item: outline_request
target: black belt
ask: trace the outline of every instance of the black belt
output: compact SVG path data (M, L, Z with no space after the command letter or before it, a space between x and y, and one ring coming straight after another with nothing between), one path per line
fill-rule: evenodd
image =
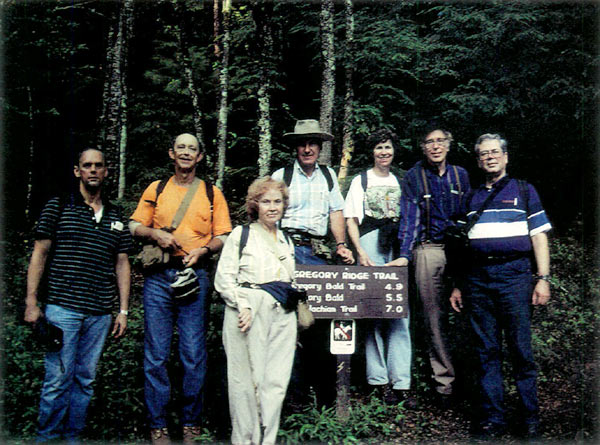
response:
M522 252L511 254L500 255L477 253L473 252L471 257L473 262L481 263L486 264L496 264L503 263L529 257L529 252Z

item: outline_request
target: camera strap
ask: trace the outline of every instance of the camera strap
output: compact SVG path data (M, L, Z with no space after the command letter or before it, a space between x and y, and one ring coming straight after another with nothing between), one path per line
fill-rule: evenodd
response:
M508 183L511 179L509 177L505 177L496 183L493 189L477 211L469 220L465 228L465 233L468 233L471 229L477 222L484 211L498 194L499 194Z

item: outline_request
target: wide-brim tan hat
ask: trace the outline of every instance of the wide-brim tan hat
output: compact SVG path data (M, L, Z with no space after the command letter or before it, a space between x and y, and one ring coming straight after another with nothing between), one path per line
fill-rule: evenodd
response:
M315 138L319 139L323 141L331 141L335 138L331 134L321 131L320 125L318 121L313 119L307 119L305 120L298 120L294 128L294 132L290 133L285 133L284 136L291 139L300 138Z

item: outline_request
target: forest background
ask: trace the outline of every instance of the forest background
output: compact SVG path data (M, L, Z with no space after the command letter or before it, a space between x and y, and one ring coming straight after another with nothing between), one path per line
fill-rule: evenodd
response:
M292 1L166 0L144 1L2 1L2 205L1 212L3 263L3 427L5 438L19 439L33 437L43 368L43 354L37 350L22 319L26 268L32 245L32 228L45 201L73 186L72 161L80 148L99 145L105 149L111 170L107 190L129 215L147 184L173 171L167 153L173 137L182 132L196 133L208 156L199 175L208 176L224 190L235 223L244 222L243 199L250 181L290 162L294 155L281 138L299 119L316 118L336 139L324 147L321 161L335 167L344 190L353 174L371 165L371 154L364 148L367 135L379 127L391 128L400 136L395 161L399 169L409 169L421 156L417 141L420 129L431 120L443 121L455 138L449 161L467 167L475 187L482 180L472 152L474 141L482 133L499 132L509 140L509 173L535 185L555 229L552 236L553 300L548 307L536 310L534 340L539 367L545 435L558 440L594 440L597 421L597 343L599 278L597 265L598 187L597 117L598 101L598 2L572 2ZM145 437L142 379L143 336L140 276L135 274L129 332L125 340L109 343L101 362L88 433L89 438L135 440ZM284 420L282 439L331 441L425 439L441 428L440 419L411 418L375 404L357 404L355 425L340 427L333 413L314 410ZM213 409L207 414L206 439L227 437L220 327L222 305L215 294L211 306L211 394L206 395ZM469 415L469 408L441 433L448 441L463 439ZM427 387L427 371L418 339L414 367L416 390ZM457 333L457 360L469 357L461 317L450 318ZM356 395L360 394L360 354L356 354Z

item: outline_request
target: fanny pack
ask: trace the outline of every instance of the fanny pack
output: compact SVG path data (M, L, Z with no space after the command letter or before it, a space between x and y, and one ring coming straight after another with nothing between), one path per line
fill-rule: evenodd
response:
M273 296L282 306L287 312L290 312L296 310L299 301L305 301L307 297L306 291L302 289L296 289L288 282L274 281L257 285Z

